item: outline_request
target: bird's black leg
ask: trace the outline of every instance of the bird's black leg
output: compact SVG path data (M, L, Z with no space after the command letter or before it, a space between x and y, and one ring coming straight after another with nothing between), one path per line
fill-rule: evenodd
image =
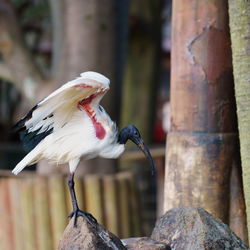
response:
M74 173L71 173L68 180L68 185L71 197L72 202L73 210L70 214L70 215L68 216L72 218L74 215L74 227L76 227L77 221L77 217L80 216L84 217L91 225L95 226L97 222L95 218L90 214L83 211L79 209L78 204L76 197L74 186Z

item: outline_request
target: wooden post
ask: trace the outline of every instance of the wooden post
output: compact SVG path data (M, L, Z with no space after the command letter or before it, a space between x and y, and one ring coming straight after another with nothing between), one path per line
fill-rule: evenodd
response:
M9 189L8 182L8 178L6 178L0 177L0 219L1 223L0 232L0 250L10 250L14 249L14 239L12 222L11 217L11 205Z
M53 243L53 248L56 249L57 247L62 234L66 226L67 222L67 214L66 203L65 184L64 180L60 175L56 176L52 176L48 178L48 184L50 192L49 196L51 220L52 227Z
M32 229L36 232L37 245L37 249L41 250L45 250L52 249L53 243L51 235L52 235L51 223L50 222L51 216L50 218L49 201L49 196L48 181L46 177L38 176L37 177L33 177L34 179L33 190L34 188L34 194L33 198L34 202L35 224L35 228Z
M214 215L222 219L226 224L229 220L229 196L230 192L229 185L230 175L235 149L237 145L236 119L231 57L227 2L226 0L216 1L203 1L193 0L189 1L175 0L173 4L172 51L171 84L171 131L168 137L166 156L164 207L165 211L175 207L191 205L197 205L206 209Z
M119 207L120 215L119 219L120 231L120 237L125 238L127 238L131 236L130 234L131 230L130 215L129 205L128 200L129 202L128 183L129 185L128 180L124 174L121 174L117 176L118 185L119 195Z
M103 224L104 222L103 208L102 193L101 180L99 176L95 175L89 175L84 178L84 186L86 197L86 211L92 213L95 218L97 219L98 223Z
M132 230L130 234L134 237L138 237L141 236L142 232L141 223L141 207L139 206L138 197L139 199L138 195L135 180L133 177L134 176L130 173L127 174L128 182L129 193L128 202L130 203L131 211L130 209L131 225L131 230Z
M14 245L16 250L20 250L25 249L24 246L24 234L22 226L23 222L23 217L21 211L21 196L20 183L17 178L9 178L8 182L8 186L10 194L11 212L12 221L14 238Z
M106 226L108 230L117 235L119 234L118 221L119 214L118 207L118 197L117 182L115 178L115 175L106 175L108 176L103 176L103 190L104 200L105 220L105 226Z
M19 187L21 190L21 211L19 211L22 215L22 224L23 236L24 248L22 249L32 250L36 249L36 245L35 224L35 219L34 212L35 214L34 208L33 191L34 191L33 187L33 183L34 179L32 178L27 178L29 177L25 178L21 179L23 180L19 180Z

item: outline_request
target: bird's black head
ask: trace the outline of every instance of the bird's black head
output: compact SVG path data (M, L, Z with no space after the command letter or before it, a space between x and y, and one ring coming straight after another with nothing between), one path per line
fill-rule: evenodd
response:
M139 138L141 138L140 134L138 130L135 126L131 125L127 126L121 130L118 136L118 142L121 144L126 144L127 140L129 139L133 141Z
M148 147L145 144L138 130L135 126L131 125L127 126L121 130L118 136L118 143L123 144L125 144L127 141L129 139L135 143L142 151L145 155L149 161L151 169L152 175L156 174L155 173L155 168L153 160L149 150L148 151Z

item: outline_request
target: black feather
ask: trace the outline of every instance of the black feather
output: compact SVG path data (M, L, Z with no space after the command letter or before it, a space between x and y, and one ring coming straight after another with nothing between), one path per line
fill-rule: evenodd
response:
M53 132L53 127L41 133L38 132L42 129L40 128L32 132L28 132L28 130L25 125L26 121L27 121L32 118L32 113L37 109L38 105L35 105L27 114L27 115L18 122L11 128L11 132L19 132L20 138L23 144L23 146L26 151L30 151L34 148L47 136ZM53 117L53 114L50 114L50 115L44 118L43 120Z
M53 128L48 129L48 130L41 133L39 133L40 129L36 130L37 131L27 132L29 131L23 128L20 132L20 138L23 144L23 146L26 151L30 151L34 148L47 136L53 132Z
M38 105L35 105L27 114L27 115L15 124L11 129L12 132L17 132L21 130L25 127L25 122L30 119L32 118L32 114L35 109L36 109Z

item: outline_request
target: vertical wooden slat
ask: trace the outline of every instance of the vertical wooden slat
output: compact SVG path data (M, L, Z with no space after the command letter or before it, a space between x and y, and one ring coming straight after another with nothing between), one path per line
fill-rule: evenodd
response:
M34 187L34 208L36 224L36 229L34 229L36 232L37 246L37 250L48 250L52 249L52 233L50 220L49 205L48 185L48 181L46 177L38 176L40 177L35 178Z
M9 178L8 183L10 194L10 200L12 212L11 218L13 227L14 239L15 250L21 250L25 249L24 246L24 239L23 222L24 224L23 217L21 207L21 193L20 185L22 180L20 180L17 178Z
M0 178L0 220L1 224L0 229L0 250L10 250L14 249L14 244L13 240L14 240L11 217L11 211L10 196L8 184L8 179L6 178Z
M104 222L103 212L102 195L101 180L99 176L93 175L88 175L90 176L86 176L84 180L84 185L86 197L86 211L92 214L97 220L100 224L103 224Z
M78 177L76 177L75 180L75 188L76 196L78 201L78 205L81 210L82 210L86 209L84 207L84 192L82 178Z
M36 249L35 234L35 220L34 213L33 186L34 179L32 178L22 178L20 182L21 196L21 209L23 217L22 220L23 237L24 247L23 249L28 250L32 250Z
M62 234L66 226L67 222L67 214L66 203L65 186L65 182L64 177L60 176L52 176L48 178L49 182L49 188L50 210L52 227L53 243L53 248L56 249L57 247Z
M105 216L105 225L109 231L117 235L118 235L119 231L118 224L118 200L117 187L117 183L114 175L108 175L103 177L104 206Z
M140 228L141 222L141 215L139 203L138 194L136 188L136 184L132 174L129 173L127 177L128 178L129 192L129 199L128 201L130 204L131 211L130 211L132 227L132 232L131 232L133 237L137 237L141 236L141 226Z
M129 199L128 186L128 181L125 174L119 174L117 177L118 185L118 189L119 193L118 198L119 202L120 214L119 219L120 219L119 223L120 227L120 234L119 236L123 238L127 238L131 236L130 231L130 216L129 205L128 201L131 199Z
M4 241L0 240L0 250L20 250L27 249L48 250L57 248L59 238L64 230L67 223L67 215L65 187L66 189L65 177L61 176L43 177L38 176L36 177L28 177L0 179L0 197L1 201L0 208L0 217L1 215L1 209L5 206L3 215L2 224L0 231L0 238L2 235L1 230L5 220L7 227L4 227ZM84 210L84 190L86 193L86 211L90 212L101 223L105 223L109 230L116 234L119 234L119 225L122 225L120 234L123 237L128 237L132 235L139 235L140 230L138 226L139 210L137 197L135 191L134 182L130 174L125 173L117 175L100 177L96 175L86 177L84 181L85 191L83 188L83 181L80 177L75 179L75 186L80 208ZM7 189L9 189L9 199ZM11 216L8 216L11 210ZM13 226L13 232L10 231ZM130 227L133 226L133 231ZM118 195L118 188L120 191Z

